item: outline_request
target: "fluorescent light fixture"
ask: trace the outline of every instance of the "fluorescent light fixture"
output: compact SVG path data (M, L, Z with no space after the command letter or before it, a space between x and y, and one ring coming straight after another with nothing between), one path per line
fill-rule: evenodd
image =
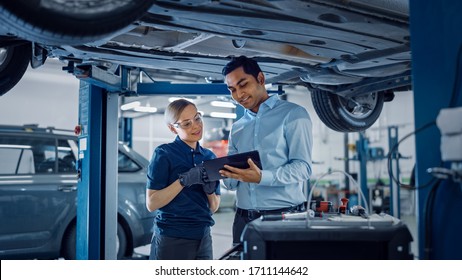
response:
M232 108L236 108L236 105L231 102L219 101L212 101L211 100L210 105L215 107Z
M4 148L19 149L31 149L32 147L33 146L27 145L16 145L4 144L0 144L0 148Z
M216 118L221 118L236 119L237 117L238 116L234 113L217 112L212 112L211 111L210 116Z
M16 185L25 184L30 184L34 182L34 180L20 180L10 181L6 180L1 182L4 184L12 184ZM25 191L25 189L23 188L21 188L20 191Z
M22 179L27 178L32 178L32 176L31 175L27 175L11 176L3 176L2 174L2 179L13 179L24 178ZM2 182L4 182L3 180Z
M61 180L60 183L65 184L73 184L77 183L77 179L75 180Z
M149 113L153 113L157 112L157 108L155 107L144 106L141 106L134 108L134 111L138 112Z
M169 98L168 99L168 100L170 103L179 99L184 99L193 103L195 103L195 101L193 99L181 97L171 97Z
M132 102L125 104L120 107L122 111L130 110L140 106L142 104L138 101L133 101L135 102Z

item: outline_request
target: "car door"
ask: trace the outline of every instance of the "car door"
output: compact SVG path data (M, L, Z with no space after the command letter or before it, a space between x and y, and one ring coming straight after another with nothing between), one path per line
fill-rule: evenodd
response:
M57 156L59 149L69 151L70 147L67 141L59 141L55 138L47 136L37 137L26 135L1 135L0 140L0 158L2 158L0 166L0 215L1 219L0 236L0 254L13 255L26 253L32 256L39 254L45 257L48 253L52 258L59 250L62 233L70 216L75 215L76 187L76 178L75 173L59 174Z
M155 213L149 212L145 206L146 196L146 168L148 164L147 160L126 145L119 145L118 160L118 170L119 174L118 179L119 189L118 187L119 195L119 213L123 216L131 226L133 237L134 247L141 246L149 243L152 236L152 229Z

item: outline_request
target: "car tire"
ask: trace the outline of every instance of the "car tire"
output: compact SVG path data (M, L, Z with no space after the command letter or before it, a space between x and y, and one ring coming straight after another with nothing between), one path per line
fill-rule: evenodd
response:
M373 125L380 115L385 101L384 96L384 92L377 92L366 95L355 97L348 99L327 91L318 89L311 89L311 97L314 108L321 121L330 128L339 132L361 132Z
M141 1L133 0L112 1L108 0L95 1L91 0L81 1L60 1L56 0L42 1L18 0L13 1L9 0L0 0L0 25L9 32L21 38L34 42L51 45L79 45L104 38L127 26L140 17L147 11L154 1L150 0Z
M128 241L127 239L127 235L124 230L120 223L118 223L117 226L117 259L122 259L126 257Z
M61 254L64 259L69 260L76 260L76 225L74 222L66 232L63 238L62 247L62 252ZM127 235L122 227L119 222L117 225L117 259L123 259L127 251L127 246L128 244Z
M0 49L0 96L4 95L7 92L17 84L23 76L27 69L30 60L31 54L31 45L32 44L28 43L18 45L2 47Z

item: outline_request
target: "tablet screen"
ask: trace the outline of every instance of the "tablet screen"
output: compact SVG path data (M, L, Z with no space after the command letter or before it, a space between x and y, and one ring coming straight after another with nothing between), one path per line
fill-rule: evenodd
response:
M247 161L250 157L254 163L261 169L263 169L261 163L258 151L254 151L246 152L218 158L210 160L204 161L204 166L206 170L208 177L210 181L215 181L220 179L227 178L220 175L219 171L224 168L224 164L231 166L242 169L249 168Z

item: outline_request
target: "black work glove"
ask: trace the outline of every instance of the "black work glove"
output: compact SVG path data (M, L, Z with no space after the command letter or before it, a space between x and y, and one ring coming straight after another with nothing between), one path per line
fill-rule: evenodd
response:
M180 183L183 187L190 187L191 185L198 184L203 184L205 183L204 178L207 178L206 171L205 173L205 168L202 166L197 166L192 168L188 171L179 175L179 179Z
M217 181L208 181L203 184L203 189L205 193L209 195L214 193L216 189L217 185Z

